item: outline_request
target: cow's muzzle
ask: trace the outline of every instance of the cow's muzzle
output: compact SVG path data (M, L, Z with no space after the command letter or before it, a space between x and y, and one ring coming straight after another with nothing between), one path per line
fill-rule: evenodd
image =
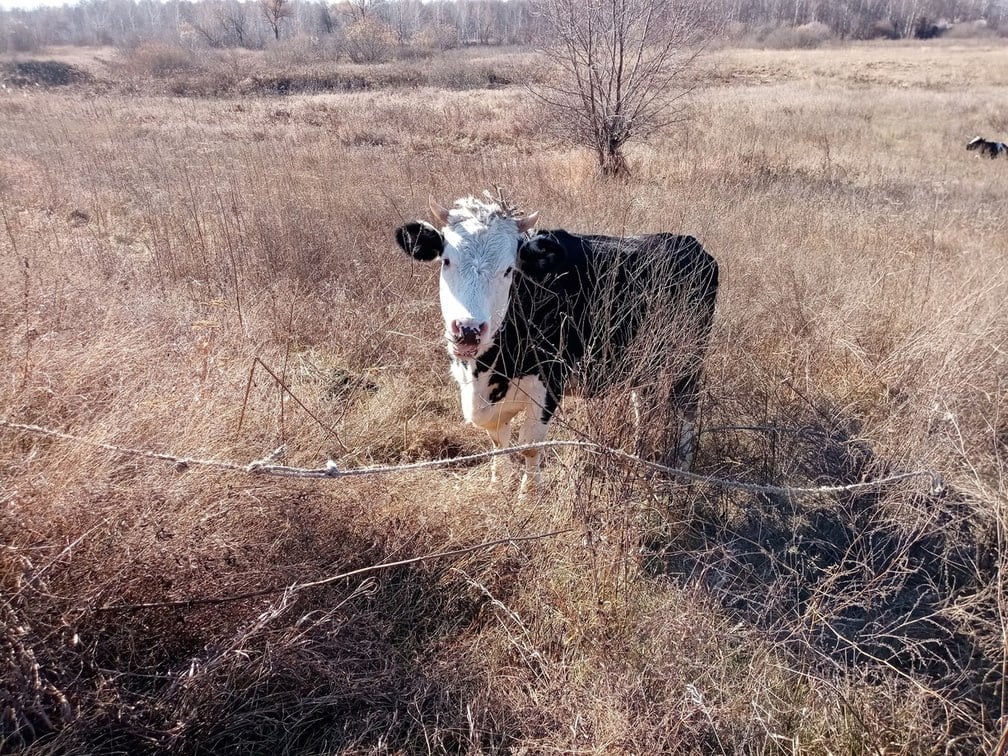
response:
M489 328L488 324L484 322L451 320L448 339L452 353L460 357L474 357L477 353L482 340Z

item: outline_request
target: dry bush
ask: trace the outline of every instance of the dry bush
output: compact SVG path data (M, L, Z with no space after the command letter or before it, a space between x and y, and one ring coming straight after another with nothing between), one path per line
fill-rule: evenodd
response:
M0 51L7 53L36 53L41 52L44 46L36 28L19 20L8 18L6 21Z
M827 25L819 22L811 22L806 24L790 27L777 27L762 37L762 41L765 46L774 49L815 48L820 46L832 38L832 33Z
M267 46L264 57L267 66L274 67L288 68L294 66L307 66L316 65L322 62L338 60L342 52L342 40L336 35L326 35L322 37L298 36L283 39L272 43Z
M528 124L524 90L381 92L213 100L108 93L94 100L52 91L0 100L0 139L10 147L0 168L0 316L3 416L115 445L247 462L284 445L290 464L341 466L426 459L487 448L479 432L462 426L440 339L435 271L407 260L391 241L391 228L421 212L431 192L442 202L501 183L548 226L598 233L691 232L718 258L725 276L706 368L697 472L762 485L847 485L914 468L942 474L940 491L925 478L845 494L800 496L662 479L613 458L568 450L547 453L545 490L525 498L487 486L488 464L369 478L293 481L163 463L7 429L0 432L0 650L0 749L39 752L678 752L992 753L1003 729L1005 399L1003 177L996 162L971 159L961 137L1001 122L992 102L1005 50L959 44L938 49L876 45L793 52L729 51L722 84L705 92L691 128L632 152L634 179L600 183L590 157L543 141ZM636 447L626 390L591 400L567 399L553 435ZM352 570L524 534L564 533L287 590ZM640 353L668 348L667 330L655 328ZM967 87L979 65L992 72L990 85Z
M983 21L975 21L973 22L966 22L954 23L942 32L942 37L952 39L964 39L991 38L996 35L996 30Z
M572 3L565 0L543 0L537 6L543 22L544 64L552 68L551 74L530 90L558 138L594 151L602 174L609 177L625 176L628 171L625 153L628 144L645 139L684 118L685 103L694 86L691 74L704 50L702 41L712 36L704 3L645 0L619 0L613 3Z
M856 31L854 36L859 39L897 39L900 35L895 23L889 19L870 22L861 29Z
M511 72L496 66L484 65L473 65L465 61L439 61L431 62L427 69L428 85L450 90L462 90L477 89L495 86L504 86L520 82L522 77L515 77L517 81L513 80Z
M393 31L383 23L373 18L362 18L345 27L344 31L343 48L347 56L355 63L377 63L389 61L392 57L396 43Z
M201 67L188 72L171 74L157 80L134 82L133 87L140 86L152 94L157 92L187 97L287 95L353 92L367 90L413 90L424 87L453 90L496 88L535 81L544 74L529 57L513 60L498 56L475 58L451 52L441 56L412 60L405 59L382 63L339 63L314 60L309 63L281 62L273 52L262 54L250 53L231 57L221 53L207 54Z
M458 33L455 27L447 24L436 24L432 23L425 25L413 35L411 42L414 47L423 52L433 53L451 49L459 46Z
M199 71L201 66L194 52L187 48L173 43L154 40L141 43L129 49L124 53L125 65L133 75L163 78L182 73L193 73Z

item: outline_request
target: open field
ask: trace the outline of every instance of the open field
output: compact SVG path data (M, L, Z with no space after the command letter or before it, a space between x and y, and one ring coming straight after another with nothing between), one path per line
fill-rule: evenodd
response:
M1005 575L1008 527L1008 160L979 160L962 148L970 137L1008 138L1008 44L882 43L806 51L726 50L709 63L688 124L631 152L632 178L601 181L588 155L551 140L521 85L468 89L392 87L341 93L184 99L132 84L0 90L1 416L113 445L247 463L285 444L289 464L354 466L432 459L488 449L482 433L463 426L440 337L435 269L410 262L393 244L392 228L424 213L429 193L443 203L500 184L544 226L609 233L693 232L718 259L725 274L708 366L697 472L725 479L796 486L844 485L916 469L942 475L839 495L762 495L709 484L655 484L616 460L563 449L547 456L547 489L524 499L488 486L489 464L328 481L287 480L147 459L0 428L0 749L41 753L935 753L994 753L1008 722ZM625 396L568 402L552 434L632 448ZM348 571L513 537L553 534L320 583Z

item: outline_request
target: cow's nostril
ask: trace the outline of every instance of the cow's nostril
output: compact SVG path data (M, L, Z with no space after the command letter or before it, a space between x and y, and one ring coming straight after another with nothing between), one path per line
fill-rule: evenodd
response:
M477 328L473 327L462 326L460 330L461 332L456 337L456 341L461 344L473 346L479 344L480 340L480 335Z
M479 325L479 331L480 335L485 335L488 329L488 323L484 322Z

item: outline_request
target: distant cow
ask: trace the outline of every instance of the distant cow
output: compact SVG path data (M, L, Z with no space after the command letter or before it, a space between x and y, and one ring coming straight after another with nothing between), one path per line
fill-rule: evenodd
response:
M689 465L693 455L701 367L714 313L718 284L718 265L695 238L665 233L627 238L573 234L563 230L532 232L538 213L521 216L497 203L468 198L458 200L450 211L431 200L430 210L439 227L417 220L395 230L397 244L418 261L441 261L440 298L452 374L460 386L464 419L487 431L496 449L510 445L512 419L525 412L518 443L529 444L545 440L548 426L565 392L592 396L622 381L643 387L642 372L671 369L666 399L644 393L644 398L674 410L683 420L676 446L676 462ZM538 449L526 451L522 488L539 482L541 454Z
M987 140L978 136L967 142L966 149L972 151L978 150L979 154L994 159L1002 155L1008 154L1008 147L1005 143Z

